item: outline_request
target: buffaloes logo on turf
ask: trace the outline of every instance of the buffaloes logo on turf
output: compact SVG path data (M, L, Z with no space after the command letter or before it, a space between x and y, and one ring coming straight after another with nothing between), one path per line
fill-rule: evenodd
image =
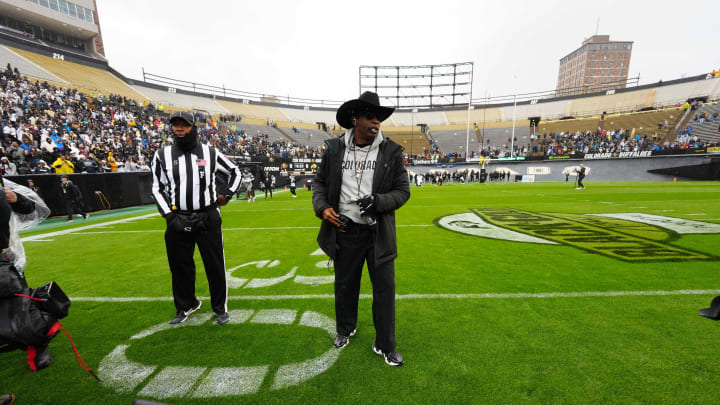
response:
M506 208L490 208L486 209L474 209L467 213L456 214L440 218L434 222L443 228L468 235L519 242L570 245L587 251L630 262L685 261L696 261L719 260L720 257L669 244L684 234L693 234L720 233L720 224L711 223L640 213L580 214L540 213Z

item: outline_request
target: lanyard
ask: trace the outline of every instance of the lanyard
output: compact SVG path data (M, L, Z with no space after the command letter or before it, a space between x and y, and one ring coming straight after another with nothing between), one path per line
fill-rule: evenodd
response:
M362 182L362 178L367 164L367 160L369 155L372 144L368 146L361 168L363 169L359 170L358 169L359 166L357 158L357 150L358 148L353 139L351 145L353 153L354 159L354 175L357 186L357 198L359 199L361 198L360 193L360 189Z

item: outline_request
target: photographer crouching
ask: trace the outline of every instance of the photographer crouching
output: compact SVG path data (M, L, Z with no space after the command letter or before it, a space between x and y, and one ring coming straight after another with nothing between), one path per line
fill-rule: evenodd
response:
M23 350L28 353L28 363L33 371L45 368L53 362L48 346L49 343L59 330L51 330L57 322L57 317L53 317L36 306L32 296L36 294L28 288L24 274L26 259L24 249L19 237L19 232L43 221L49 215L50 210L38 195L27 187L21 186L0 177L0 187L4 190L0 194L0 352Z

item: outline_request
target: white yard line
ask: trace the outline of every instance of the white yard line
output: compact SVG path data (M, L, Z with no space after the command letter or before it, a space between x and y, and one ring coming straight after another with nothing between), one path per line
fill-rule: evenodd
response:
M130 222L155 216L159 216L159 213L153 213L140 216L127 218L108 222L104 222L85 226L70 228L52 232L34 235L21 238L21 242L26 242L39 240L43 240L47 238L75 233L83 230L99 228L110 225Z
M396 299L400 300L413 299L505 299L528 298L562 298L595 297L644 296L698 295L711 295L720 294L720 288L711 290L682 290L664 291L660 290L650 291L600 291L532 293L494 293L472 294L414 294L396 295ZM287 300L320 299L335 299L333 294L313 294L311 295L299 295L229 296L228 300L253 300L264 301ZM173 297L72 297L71 301L82 302L143 302L172 301ZM372 299L372 294L360 294L361 299ZM198 297L207 301L210 297Z
M230 228L224 228L223 231L246 231L269 230L305 230L307 229L318 230L320 226L300 226L298 227L252 227ZM73 233L77 235L111 234L134 233L142 233L165 232L165 230L159 229L153 229L151 230L135 230L113 231L99 231L77 232L65 232L68 234ZM410 224L406 225L397 225L397 227L431 227L436 226L433 224ZM44 234L43 237L53 236L49 234ZM74 228L77 229L88 229L84 227L82 228Z

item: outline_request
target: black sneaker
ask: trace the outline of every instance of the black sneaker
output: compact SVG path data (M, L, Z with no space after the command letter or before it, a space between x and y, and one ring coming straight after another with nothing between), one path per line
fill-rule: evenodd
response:
M393 366L401 366L405 363L402 355L395 351L386 353L380 350L373 342L372 349L375 353L384 357L386 364Z
M187 319L190 314L196 311L201 307L202 303L200 300L196 300L196 304L192 307L186 311L181 311L183 310L177 311L177 312L175 317L168 322L171 324L179 324L183 322Z
M216 314L216 324L221 325L227 324L230 320L230 318L229 313L225 312L221 314Z
M355 335L357 330L353 329L354 330L350 332L349 336L345 336L337 333L333 340L333 346L336 348L341 348L345 346L349 343L349 337L351 337Z

